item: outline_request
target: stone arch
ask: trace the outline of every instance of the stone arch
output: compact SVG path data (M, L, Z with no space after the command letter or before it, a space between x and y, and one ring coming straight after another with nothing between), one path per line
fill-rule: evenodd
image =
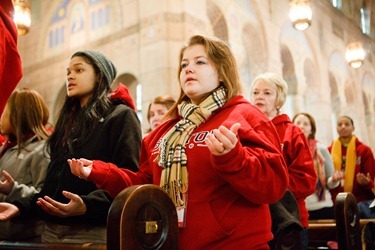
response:
M328 63L329 81L330 91L332 115L331 115L333 131L334 134L337 135L336 127L337 119L345 110L345 114L352 116L354 120L356 116L350 112L347 108L347 102L345 94L345 84L348 79L351 79L349 70L348 65L346 61L340 52L335 51L330 55Z
M372 123L371 122L371 117L368 116L369 113L370 115L370 109L369 100L368 100L365 92L363 91L362 90L362 95L364 107L365 114L366 120L366 124Z
M329 76L330 94L332 106L333 111L339 115L340 113L340 97L338 92L338 88L336 80L332 72L329 72Z
M354 82L352 81L348 81L345 85L345 95L346 101L348 105L350 104L354 104L356 101L355 90L353 86L354 86Z
M252 24L246 23L242 30L242 40L244 48L246 55L240 69L240 74L243 80L245 86L245 90L249 90L252 81L257 75L262 73L266 67L267 62L266 57L267 59L267 52L264 45L259 33Z
M296 111L297 103L297 92L298 94L297 87L297 79L295 74L294 61L291 52L287 46L283 44L282 43L280 52L282 67L282 76L287 83L288 85L288 96L285 103L283 108L285 113L286 113L290 116L299 111Z
M297 81L295 73L294 62L291 52L287 46L283 44L281 46L281 55L282 69L282 73L283 77L288 84L288 95L296 95L298 92L297 85Z
M340 115L341 111L341 104L340 95L339 95L337 82L332 72L329 72L329 84L330 88L331 108L332 108L331 123L333 128L336 128L336 124L337 120Z
M375 94L374 96L375 90L375 82L374 78L371 74L367 73L364 75L363 82L363 87L362 94L364 107L365 117L365 122L367 129L370 145L374 145L375 143Z
M228 42L229 38L228 33L228 28L226 20L224 14L221 10L216 4L213 0L207 0L207 15L211 23L214 35L224 41Z
M319 102L320 98L319 97L319 90L318 86L316 68L314 64L311 59L306 59L304 65L304 73L306 81L306 89L303 95L304 97L304 105L303 110L301 110L297 111L299 112L304 111L304 110L310 112L314 113L312 108L315 104Z
M312 50L311 45L304 33L301 32L295 29L290 22L285 22L281 30L280 38L281 60L283 67L282 71L284 79L288 82L289 91L285 111L289 116L293 116L297 111L304 109L304 105L303 94L305 93L306 85L306 76L304 73L304 66L306 59L314 60L314 56Z
M375 106L373 107L371 106L372 100L375 100L375 81L373 77L368 73L364 75L363 82L363 96L364 100L366 99L368 106L365 110L365 114L370 113L375 113Z
M258 31L249 23L244 25L242 33L242 38L245 49L247 56L245 57L249 60L249 65L251 65L253 74L251 75L254 77L262 72L266 66L266 61L267 55L266 50L260 35Z

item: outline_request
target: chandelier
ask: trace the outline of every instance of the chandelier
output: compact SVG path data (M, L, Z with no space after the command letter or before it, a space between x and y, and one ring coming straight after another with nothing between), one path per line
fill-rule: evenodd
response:
M305 30L310 26L312 17L312 11L310 5L310 1L308 0L290 0L290 8L289 15L291 22L292 20L293 25L297 30L301 30L301 31Z
M365 52L361 43L359 42L352 42L348 44L346 48L346 59L350 66L354 68L359 68L363 63L365 56Z
M30 2L29 0L13 0L14 10L14 17L13 19L17 27L18 33L19 35L23 35L27 33L29 31L31 23L31 19Z

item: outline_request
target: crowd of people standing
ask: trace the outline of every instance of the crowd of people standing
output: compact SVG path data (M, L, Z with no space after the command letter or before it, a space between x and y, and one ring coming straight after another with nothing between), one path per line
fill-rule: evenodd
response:
M0 183L0 239L22 240L39 238L43 242L106 242L106 217L112 201L124 188L139 184L154 184L159 186L169 195L177 210L179 226L179 240L181 249L225 249L232 247L251 249L268 249L275 233L271 231L273 220L272 207L290 190L296 201L297 219L301 226L301 249L308 249L308 219L333 218L333 205L338 192L352 192L357 199L362 217L375 218L374 203L375 160L370 148L361 142L354 134L354 122L348 115L337 118L337 137L328 148L315 139L317 128L313 115L299 112L291 119L281 111L287 97L288 85L282 77L270 72L258 75L252 82L250 98L244 96L235 58L228 44L214 37L195 35L180 49L178 70L179 96L176 100L169 95L157 96L149 105L147 115L150 129L142 133L133 100L126 86L121 83L115 91L110 88L117 75L117 69L110 59L100 52L93 50L79 50L72 55L67 65L66 84L67 95L56 124L48 125L49 113L46 105L37 91L25 88L14 90L1 110L0 131L0 168L2 176Z

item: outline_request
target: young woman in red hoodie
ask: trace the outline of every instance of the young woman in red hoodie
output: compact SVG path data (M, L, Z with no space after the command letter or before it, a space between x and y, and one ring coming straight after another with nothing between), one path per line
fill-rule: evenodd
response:
M251 86L251 97L252 103L260 109L272 122L275 126L281 141L284 158L288 167L289 177L289 184L288 188L293 194L297 200L300 216L301 223L304 228L301 235L302 249L306 249L308 242L307 236L308 218L308 212L305 203L305 198L315 192L316 175L312 157L309 149L309 145L305 136L301 129L295 125L293 123L286 114L281 114L280 110L284 104L287 96L288 88L287 83L278 75L274 73L264 73L255 78Z
M179 243L181 249L268 249L268 241L272 239L270 213L267 205L280 199L286 189L288 178L285 162L281 153L280 144L276 130L270 121L241 95L241 87L235 59L227 44L218 39L198 35L190 38L189 43L181 49L178 72L181 92L176 104L167 115L168 120L158 127L143 139L139 172L120 170L113 164L95 160L91 161L84 159L70 161L71 170L76 175L96 183L98 187L108 190L113 197L125 188L132 185L151 183L161 186L169 195L182 215L179 219L180 225ZM170 173L180 173L175 176Z

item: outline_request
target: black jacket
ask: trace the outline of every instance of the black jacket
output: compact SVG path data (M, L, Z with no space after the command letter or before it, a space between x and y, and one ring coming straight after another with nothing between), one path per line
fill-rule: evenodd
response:
M75 148L74 153L62 161L51 157L51 162L48 168L45 183L40 193L28 198L21 199L13 202L20 210L21 214L21 218L38 216L46 220L53 221L64 224L79 223L87 223L101 225L106 224L107 214L113 199L110 196L106 191L98 189L94 183L80 179L71 173L67 160L73 158L85 158L91 160L100 160L113 163L119 167L137 171L139 162L139 157L142 137L140 124L136 112L126 105L118 101L114 102L113 111L98 124L91 137L87 139L83 145ZM50 215L42 210L36 203L37 199L46 195L57 201L64 203L70 202L62 193L63 190L78 194L83 200L87 207L86 215L64 218Z

